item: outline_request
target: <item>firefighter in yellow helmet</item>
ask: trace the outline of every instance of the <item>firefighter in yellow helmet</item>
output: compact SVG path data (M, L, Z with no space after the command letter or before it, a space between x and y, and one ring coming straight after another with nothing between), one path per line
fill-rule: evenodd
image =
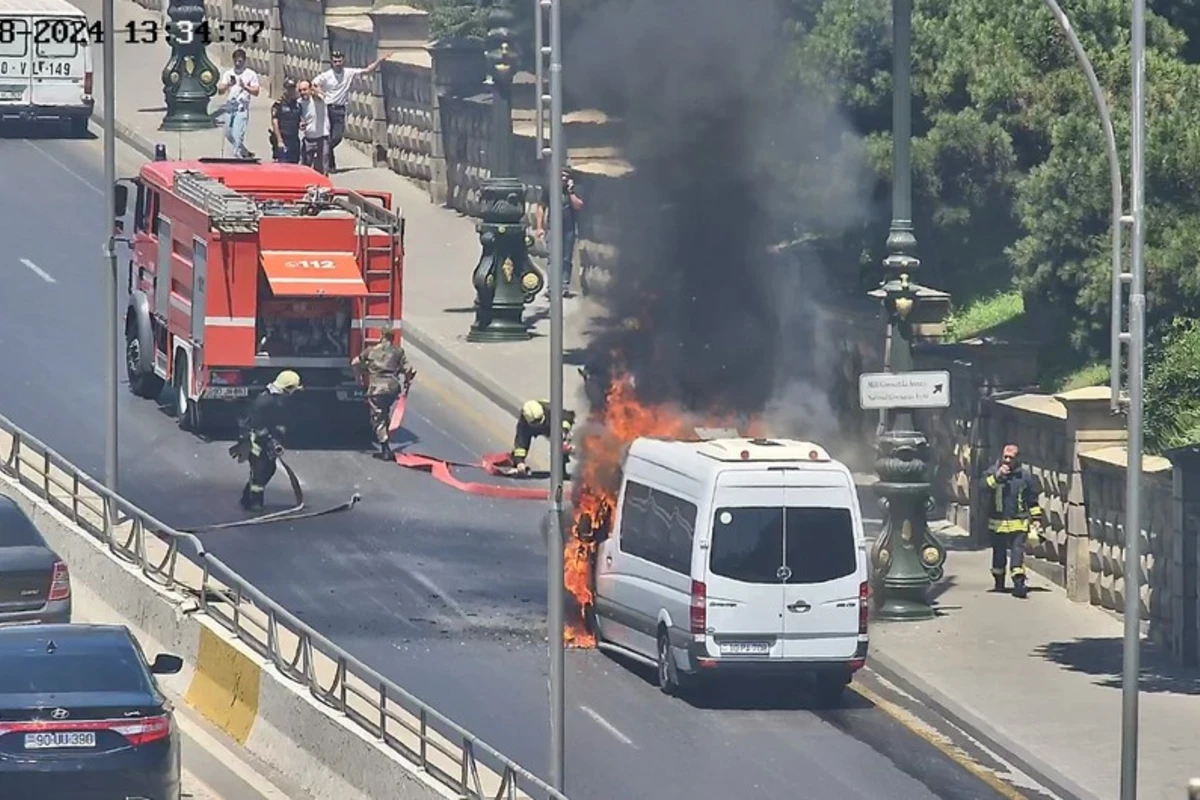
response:
M1000 460L986 471L982 481L982 489L988 499L989 516L988 523L992 547L992 572L996 591L1004 591L1006 565L1013 578L1013 596L1024 599L1028 591L1024 561L1026 543L1031 537L1040 541L1042 531L1043 513L1038 501L1038 489L1033 479L1021 465L1018 445L1008 444L1003 449Z
M263 509L265 488L275 474L277 458L283 453L282 438L286 431L286 399L302 388L299 375L290 369L279 373L272 383L251 402L247 415L241 420L239 440L229 450L231 456L240 462L249 461L250 475L242 493L241 506L248 510Z
M513 447L510 454L510 460L516 472L526 477L530 472L526 459L533 439L539 436L550 437L550 407L547 401L530 400L524 404L518 417ZM575 420L575 411L564 410L563 419L563 432L564 478L568 458L572 451L571 436Z

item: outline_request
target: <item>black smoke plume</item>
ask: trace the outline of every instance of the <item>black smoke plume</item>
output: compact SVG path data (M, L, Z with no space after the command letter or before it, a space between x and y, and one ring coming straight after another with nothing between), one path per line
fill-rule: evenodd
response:
M602 301L605 311L592 333L587 355L592 405L602 396L613 358L634 378L641 402L677 404L687 411L753 414L797 409L807 430L833 423L826 396L830 378L838 371L833 344L822 337L823 268L814 257L774 246L818 233L844 230L864 219L869 185L857 140L832 108L802 93L788 78L789 54L782 16L773 0L608 0L583 23L566 50L564 71L570 95L610 111L624 120L623 153L636 171L625 180L621 198L603 209L613 220L619 254Z

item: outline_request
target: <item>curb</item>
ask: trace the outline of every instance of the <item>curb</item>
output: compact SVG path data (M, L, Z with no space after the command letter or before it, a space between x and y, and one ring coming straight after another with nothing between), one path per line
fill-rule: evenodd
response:
M1081 786L989 723L895 661L876 650L869 656L867 668L922 701L930 708L994 751L1063 800L1100 800L1095 794Z

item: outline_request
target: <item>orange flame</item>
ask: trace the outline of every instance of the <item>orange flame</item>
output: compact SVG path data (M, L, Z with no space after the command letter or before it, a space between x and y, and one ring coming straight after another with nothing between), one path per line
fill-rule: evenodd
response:
M593 600L592 585L593 563L597 545L597 537L606 535L614 514L620 486L622 465L627 446L640 437L649 437L687 440L696 438L695 428L698 424L713 427L735 427L728 415L714 414L704 420L695 420L681 410L667 405L647 405L639 402L631 375L619 374L613 376L603 409L593 413L578 445L581 473L576 478L575 515L565 549L565 588L571 593L579 609L579 618L567 622L564 637L568 646L579 648L594 647L596 638L589 628L588 619ZM752 436L760 435L758 422L752 422L748 434Z

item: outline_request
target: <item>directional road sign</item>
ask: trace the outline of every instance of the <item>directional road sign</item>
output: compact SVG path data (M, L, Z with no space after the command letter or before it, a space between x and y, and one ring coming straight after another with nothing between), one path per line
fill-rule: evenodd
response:
M859 382L861 408L865 410L874 409L917 408L944 408L950 406L950 377L948 371L927 371L899 373L863 373Z

